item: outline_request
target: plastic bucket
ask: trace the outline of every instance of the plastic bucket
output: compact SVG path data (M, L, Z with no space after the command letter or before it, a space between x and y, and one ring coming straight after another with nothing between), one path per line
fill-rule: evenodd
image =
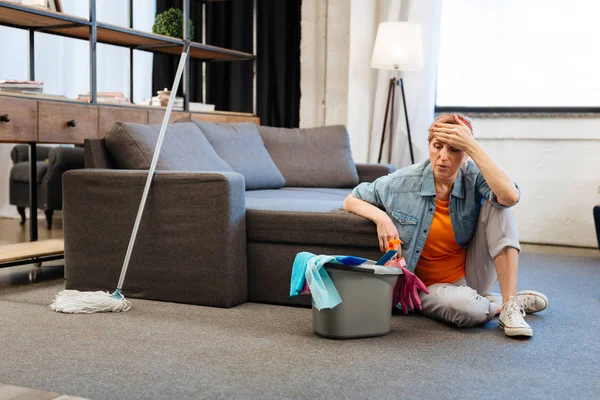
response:
M364 265L357 267L340 266L335 264L326 264L325 268L332 280L343 302L332 309L319 310L313 305L313 328L318 335L329 338L344 339L380 336L387 334L391 328L391 322L393 291L401 271L392 267L389 274L374 274L373 270Z

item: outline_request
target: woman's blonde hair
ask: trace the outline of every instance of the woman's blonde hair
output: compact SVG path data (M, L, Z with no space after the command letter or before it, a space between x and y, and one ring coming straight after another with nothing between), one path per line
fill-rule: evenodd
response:
M446 119L449 117L455 117L457 118L467 125L473 135L473 132L471 120L471 119L461 114L444 114L435 119L432 123L432 125L441 120ZM429 141L430 143L434 136L430 128L428 138L428 143ZM454 119L454 118L450 121L446 121L446 123L458 125L458 124Z

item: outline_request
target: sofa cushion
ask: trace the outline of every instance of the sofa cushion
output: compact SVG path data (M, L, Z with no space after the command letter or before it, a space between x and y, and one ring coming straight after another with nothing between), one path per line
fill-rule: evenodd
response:
M251 123L223 124L218 124L195 120L192 121L199 127L220 157L228 163L234 171L240 173L245 177L246 185L246 190L269 189L276 189L285 186L285 179L273 161L263 142L255 124Z
M214 150L200 129L194 123L178 123L168 125L157 164L157 169L163 170L186 171L199 171L232 172L231 168ZM105 145L118 169L149 169L160 131L161 125L152 125L120 122L116 122L105 137Z
M342 210L343 199L352 191L348 189L287 188L276 190L267 190L246 192L246 215L247 241L262 242L331 245L367 247L374 246L378 247L378 241L376 227L370 220Z
M322 188L294 188L286 187L281 189L252 191L246 193L246 208L254 210L288 211L299 212L328 212L342 207L344 199L352 192L352 189Z
M294 129L259 126L258 129L266 147L275 163L285 179L287 187L317 187L348 188L356 186L359 182L357 170L351 154L349 137L345 126L340 125L306 129L293 128Z
M302 212L255 210L246 210L247 242L259 242L305 244L329 245L359 247L373 247L378 248L378 239L376 225L369 220L339 209L326 212Z

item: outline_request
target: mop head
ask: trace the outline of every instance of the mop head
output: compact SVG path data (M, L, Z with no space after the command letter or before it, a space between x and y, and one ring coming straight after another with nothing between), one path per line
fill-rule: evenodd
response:
M120 290L116 291L112 294L103 291L87 292L82 292L75 290L63 290L57 294L55 299L49 307L56 312L69 313L87 313L110 312L117 312L126 311L131 308L131 303L125 299Z

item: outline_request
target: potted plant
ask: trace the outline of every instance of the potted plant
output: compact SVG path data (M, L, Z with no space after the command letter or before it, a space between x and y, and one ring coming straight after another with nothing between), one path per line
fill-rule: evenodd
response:
M155 22L152 28L152 32L157 34L184 39L183 36L183 12L177 8L170 8L170 9L157 15L155 19ZM189 22L190 36L190 40L193 40L194 36L194 27L191 19Z

